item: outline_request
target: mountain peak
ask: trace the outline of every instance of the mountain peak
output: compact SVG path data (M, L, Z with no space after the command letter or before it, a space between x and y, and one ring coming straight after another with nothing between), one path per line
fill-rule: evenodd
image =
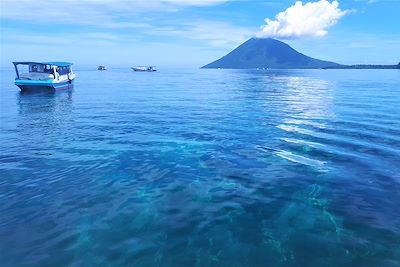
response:
M287 44L281 41L271 38L261 38L253 37L245 42L228 54L220 59L213 62L203 67L204 68L225 68L238 69L261 68L276 68L284 69L299 68L304 69L323 68L339 66L339 64L312 58L298 52Z

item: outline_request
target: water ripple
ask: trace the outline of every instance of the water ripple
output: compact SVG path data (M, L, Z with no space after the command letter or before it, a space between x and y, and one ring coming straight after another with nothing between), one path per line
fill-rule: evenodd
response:
M272 266L281 267L304 266L374 266L396 267L400 261L400 115L400 77L397 70L352 71L327 70L232 70L164 71L143 75L123 70L111 70L106 72L79 71L74 91L51 94L18 94L8 79L1 79L0 150L0 257L3 266ZM13 72L3 71L2 75L13 78Z

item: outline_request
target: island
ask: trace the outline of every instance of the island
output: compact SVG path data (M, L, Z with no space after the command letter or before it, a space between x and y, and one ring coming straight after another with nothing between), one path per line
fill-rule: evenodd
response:
M400 63L397 65L344 65L333 62L316 59L305 55L297 51L284 42L270 38L252 38L241 45L225 56L213 62L202 67L202 68L213 69L296 69L400 69Z

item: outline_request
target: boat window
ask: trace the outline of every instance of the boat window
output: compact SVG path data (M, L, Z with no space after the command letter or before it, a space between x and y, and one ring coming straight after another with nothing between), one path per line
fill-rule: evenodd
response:
M21 64L19 65L17 65L18 72L21 74L22 73L26 73L30 72L30 67L29 65Z
M47 73L52 73L53 71L52 66L50 65L44 65L44 72Z
M30 73L31 72L36 72L41 73L45 72L45 65L39 64L33 64L29 66Z
M69 66L61 66L63 67L59 67L58 66L57 71L60 75L64 75L69 73L70 71L70 70Z

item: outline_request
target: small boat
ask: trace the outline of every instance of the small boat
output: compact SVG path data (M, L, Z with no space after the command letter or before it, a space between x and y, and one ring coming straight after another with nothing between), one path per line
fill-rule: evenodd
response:
M72 83L76 76L73 72L71 67L72 63L64 62L13 62L15 69L17 77L15 79L15 85L19 87L23 91L53 91L61 89L67 89L72 87Z
M107 70L107 67L103 65L99 65L101 66L98 66L98 70Z
M140 72L153 72L157 71L155 67L156 66L141 66L137 67L132 67L132 70Z

